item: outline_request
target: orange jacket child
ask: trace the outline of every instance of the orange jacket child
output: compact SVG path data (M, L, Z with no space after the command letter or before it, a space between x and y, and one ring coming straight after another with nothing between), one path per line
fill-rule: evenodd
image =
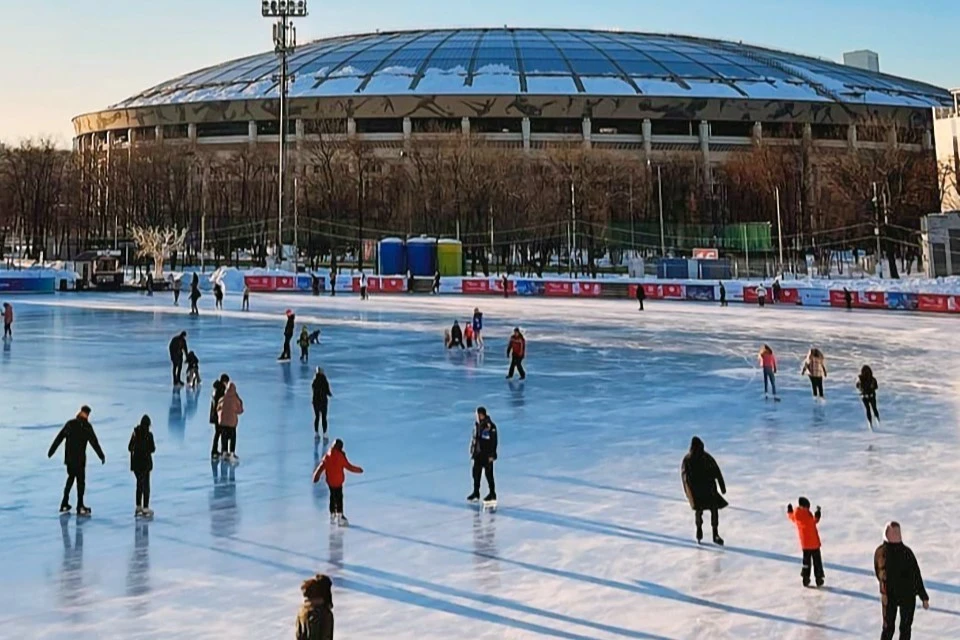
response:
M350 463L343 450L343 440L337 439L331 448L324 456L320 464L316 469L313 475L313 483L318 482L322 474L326 471L326 481L329 487L334 488L341 488L345 481L345 470L357 473L363 473L363 469Z
M821 518L821 511L819 505L813 514L810 510L810 503L807 498L799 497L798 506L795 510L792 504L787 505L787 518L796 525L803 555L803 567L801 573L804 586L809 586L812 562L818 588L824 584L824 574L821 553L821 542L818 531L818 524Z

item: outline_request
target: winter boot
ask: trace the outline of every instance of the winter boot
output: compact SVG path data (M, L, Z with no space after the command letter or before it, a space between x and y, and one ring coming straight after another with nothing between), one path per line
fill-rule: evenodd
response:
M720 536L717 528L713 528L713 541L716 545L720 546L724 546L724 541Z
M339 526L346 526L350 525L348 520L343 514L339 514L339 518L338 522Z

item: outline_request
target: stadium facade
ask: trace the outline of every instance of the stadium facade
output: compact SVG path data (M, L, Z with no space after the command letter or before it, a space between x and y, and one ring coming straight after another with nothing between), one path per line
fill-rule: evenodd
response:
M760 141L787 144L802 140L817 147L840 149L878 148L893 144L912 151L932 153L933 109L954 105L950 92L928 84L842 65L835 62L738 43L674 35L563 29L480 28L383 32L326 38L298 47L288 60L294 79L289 85L290 139L296 149L323 134L353 137L384 149L400 148L418 135L439 130L470 133L499 146L526 150L566 144L647 154L684 150L703 153L706 167L723 161L724 155ZM104 110L74 118L77 149L92 150L157 141L228 148L278 143L278 59L271 51L209 67L157 85Z

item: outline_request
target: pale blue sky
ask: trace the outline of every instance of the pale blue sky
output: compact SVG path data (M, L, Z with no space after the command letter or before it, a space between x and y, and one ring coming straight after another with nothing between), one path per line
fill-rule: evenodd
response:
M370 0L355 2L310 0L311 17L299 22L299 41L337 34L406 28L461 26L528 26L602 28L688 34L737 40L840 60L843 51L866 48L880 52L882 70L948 87L960 86L960 57L956 32L960 23L960 1L947 0L806 0L797 3L767 0L483 0ZM66 146L72 134L71 116L97 110L148 87L191 70L270 48L270 26L259 14L259 0L0 0L0 93L0 140L12 142L27 136L52 135Z

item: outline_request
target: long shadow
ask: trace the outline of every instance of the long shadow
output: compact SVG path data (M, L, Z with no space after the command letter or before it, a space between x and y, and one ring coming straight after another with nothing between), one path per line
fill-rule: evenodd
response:
M473 600L483 604L512 610L522 613L543 617L570 624L589 627L604 632L642 640L669 640L663 636L651 634L565 615L527 605L508 599L437 584L407 576L360 565L340 563L337 568L377 579L402 583L411 587L432 591L452 597ZM321 562L324 560L302 553L293 551L272 545L234 537L234 541L249 545L304 558L315 562Z
M585 636L532 623L446 601L398 587L375 584L349 578L340 578L337 582L337 587L372 596L494 624L551 637L562 638L568 640L595 640L590 636ZM289 572L296 576L301 576L316 572L315 567L302 567L287 564L228 549L191 542L172 535L162 535L164 539L190 546L207 549L216 553L266 566L277 570ZM646 638L661 640L659 636L642 636Z
M569 580L577 581L645 596L662 596L648 588L632 584L535 564L457 547L396 534L387 533L360 526L353 526L352 529L382 537L457 553L468 554L491 559L523 569ZM706 600L702 600L704 606L722 610L726 607L736 613L765 620L843 633L849 633L844 629L817 623L807 622L773 614L725 605Z

